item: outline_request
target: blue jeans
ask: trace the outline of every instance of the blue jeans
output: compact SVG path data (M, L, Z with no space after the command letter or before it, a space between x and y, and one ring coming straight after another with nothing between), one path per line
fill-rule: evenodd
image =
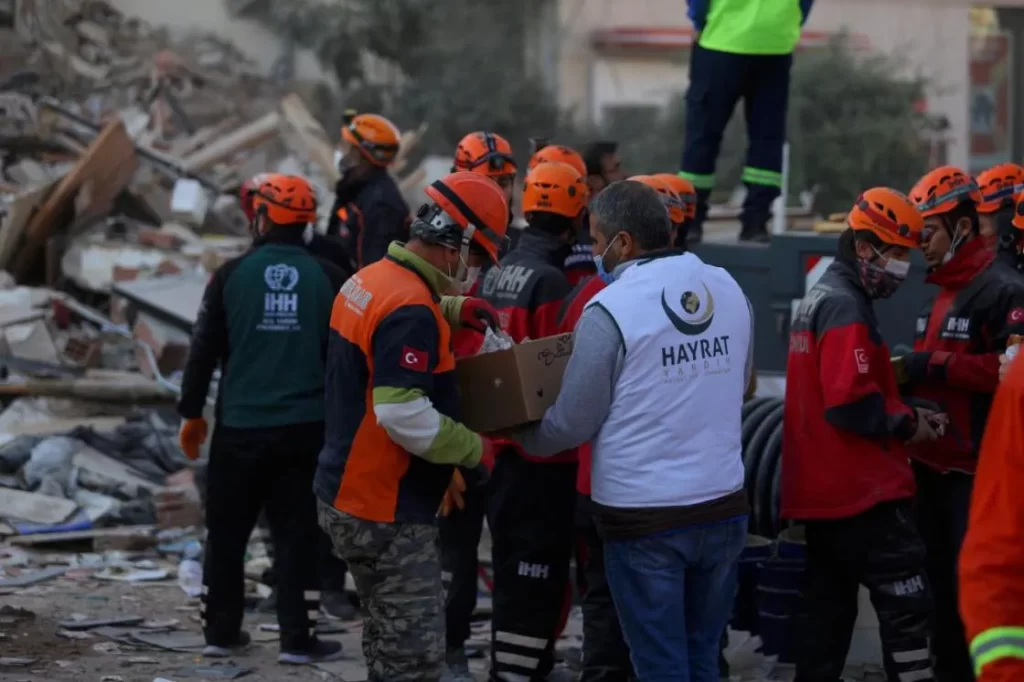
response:
M695 526L630 540L615 540L605 543L605 562L608 582L636 673L641 682L718 682L720 637L728 622L735 594L737 562L746 542L747 520L745 516L714 523Z

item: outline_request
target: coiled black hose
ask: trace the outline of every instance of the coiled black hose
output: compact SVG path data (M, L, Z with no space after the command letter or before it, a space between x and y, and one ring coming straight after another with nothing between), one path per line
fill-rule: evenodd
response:
M762 397L750 400L742 408L742 452L745 474L745 489L751 508L749 533L774 538L785 528L779 515L783 421L783 399Z

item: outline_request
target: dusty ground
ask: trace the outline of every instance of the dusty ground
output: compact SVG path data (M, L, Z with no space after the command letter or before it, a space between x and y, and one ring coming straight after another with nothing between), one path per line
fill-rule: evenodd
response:
M160 633L159 627L174 619L173 633L201 646L201 634L198 618L198 601L189 599L173 579L135 584L95 580L93 571L79 570L39 585L0 592L0 680L6 682L182 682L186 680L230 679L211 671L194 670L188 667L217 665L195 652L177 652L135 644L126 644L104 637L103 631L91 630L81 639L67 639L59 621L139 616L146 618L151 632ZM261 630L258 625L275 623L272 615L249 614L245 626L256 642L249 652L228 662L251 672L240 678L251 682L339 680L353 682L367 679L360 650L361 622L322 622L322 625L345 630L322 636L343 641L347 659L318 667L288 667L277 664L277 633ZM731 680L749 682L793 679L790 666L780 666L754 652L758 643L743 633L734 633L727 655L734 668ZM558 647L563 661L551 680L569 680L575 678L567 662L574 659L581 642L579 614L576 610ZM470 645L481 653L471 664L480 680L486 679L484 653L489 637L489 622L477 622ZM872 681L884 679L863 670L849 670L847 679ZM12 658L31 659L31 663L15 666L5 665ZM121 635L144 628L137 625L120 630Z

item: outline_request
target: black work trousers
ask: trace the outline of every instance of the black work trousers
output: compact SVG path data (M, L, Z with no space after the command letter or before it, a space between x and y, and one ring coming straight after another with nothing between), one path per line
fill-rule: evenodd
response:
M577 532L577 555L576 560L577 580L582 596L583 633L582 666L578 682L624 682L636 678L632 668L629 649L624 639L606 577L604 563L604 546L595 524L592 501L589 496L578 494L576 520Z
M839 682L848 652L858 611L857 606L859 585L867 586L878 617L887 679L891 682L912 679L916 682L933 682L930 651L932 603L925 567L925 548L913 521L911 500L882 503L853 517L839 520L819 520L806 522L806 544L807 560L804 595L807 610L796 669L796 682Z
M316 563L317 546L321 535L318 525L312 483L324 431L323 423L318 422L291 426L243 430L217 425L211 442L206 517L208 535L205 549L202 611L204 634L208 644L226 646L235 643L242 623L244 604L244 559L248 542L261 511L265 511L276 549L277 609L282 649L298 649L308 644L319 609Z
M474 473L465 473L467 488L464 494L464 510L453 509L448 517L439 519L439 532L441 551L442 581L445 586L447 594L445 606L446 632L446 649L462 649L470 636L472 619L477 603L479 576L479 548L488 497L488 487L474 480Z
M938 682L970 682L975 679L964 627L958 611L958 560L968 523L970 499L974 476L958 472L941 473L915 462L913 466L917 485L914 507L916 524L926 548L926 570L933 593L935 608L934 635L935 671Z
M513 451L506 451L499 456L492 478L487 520L492 534L492 553L494 572L491 665L491 680L544 679L554 666L554 643L564 625L570 603L570 563L574 541L576 463L537 463L526 460Z
M321 532L317 550L317 569L319 585L322 592L344 592L347 569L347 564L334 553L332 542L326 534ZM263 583L273 588L277 586L277 575L274 569L277 553L274 547L270 525L265 514L260 517L259 523L261 535L271 562L271 566L263 572L262 579Z
M771 213L771 204L781 193L783 148L786 136L786 123L792 55L743 55L711 50L695 45L691 52L689 88L686 95L685 139L681 171L694 183L698 198L696 215L689 227L690 232L700 233L708 208L708 199L715 184L714 172L725 130L738 102L742 100L748 135L747 157L742 177L747 193L740 217L743 233L758 232L765 229Z

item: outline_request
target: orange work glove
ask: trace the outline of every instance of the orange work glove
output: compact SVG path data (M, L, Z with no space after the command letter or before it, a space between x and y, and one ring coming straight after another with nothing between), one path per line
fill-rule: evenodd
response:
M466 487L466 482L460 471L456 468L453 475L438 511L438 516L443 517L447 517L451 512L454 507L462 511L465 507L464 494Z
M206 441L208 433L208 424L204 417L192 419L186 419L182 421L179 434L179 443L182 450L188 459L196 461L199 457L199 450L201 445Z

